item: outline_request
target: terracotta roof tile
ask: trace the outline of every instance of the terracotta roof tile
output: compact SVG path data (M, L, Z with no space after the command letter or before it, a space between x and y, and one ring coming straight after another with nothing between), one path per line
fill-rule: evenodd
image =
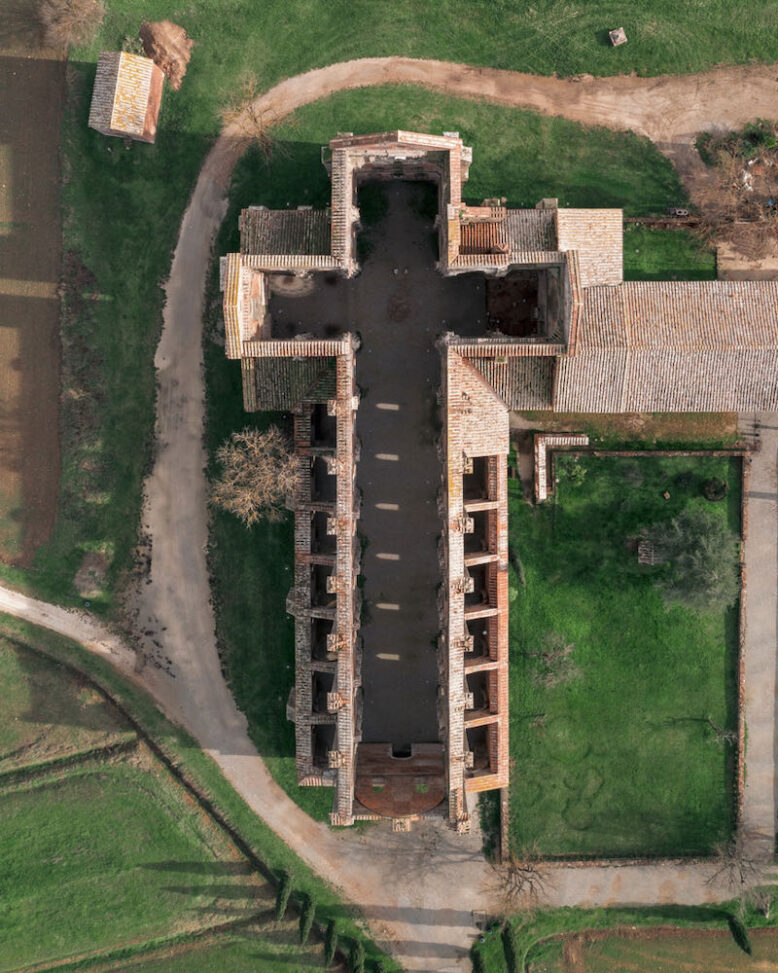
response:
M241 212L241 252L245 254L264 255L280 254L289 255L328 255L330 251L330 215L328 210L270 210L260 207L250 207Z

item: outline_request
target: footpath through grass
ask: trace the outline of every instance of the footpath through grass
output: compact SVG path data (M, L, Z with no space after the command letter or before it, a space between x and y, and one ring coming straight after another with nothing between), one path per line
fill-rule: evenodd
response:
M455 128L474 149L474 161L465 190L466 199L477 202L493 194L506 195L510 206L532 206L542 196L558 196L562 205L625 205L633 212L659 211L682 191L672 167L646 139L495 106L477 104L407 87L390 86L339 94L300 110L278 128L273 153L269 161L253 150L236 167L230 193L230 207L215 249L215 257L238 248L238 210L251 203L276 208L305 204L323 208L330 200L330 182L320 160L320 147L340 129L366 133L397 127L434 132ZM293 540L291 515L282 524L262 524L247 532L236 518L215 509L211 527L211 569L214 586L219 641L233 693L249 722L250 736L280 784L311 816L324 821L331 809L332 791L322 788L299 788L296 783L293 726L286 718L285 705L294 680L293 620L285 613L285 600L293 579ZM225 360L223 345L216 259L209 279L205 352L206 364L209 455L236 429L286 420L283 416L243 413L239 363Z
M556 464L560 480L555 498L533 508L520 499L516 481L510 481L511 610L510 629L511 758L510 831L513 852L533 851L548 856L664 856L708 854L731 833L733 797L732 749L720 736L736 728L737 609L713 605L701 612L666 604L655 581L668 569L638 565L635 540L646 526L669 521L686 509L700 506L722 518L739 534L740 463L725 457L561 457ZM702 482L715 476L729 483L728 500L713 504L702 497Z
M253 957L254 969L303 971L322 968L322 938L314 933L309 948L300 948L295 908L279 923L273 917L276 878L283 870L292 876L292 905L308 894L317 902L317 922L336 919L346 946L358 933L351 913L240 800L213 763L185 733L166 721L144 693L121 680L108 666L69 641L3 616L0 620L0 666L10 703L0 711L0 898L0 970L27 968L37 963L61 963L66 970L99 969L246 969ZM79 667L86 679L50 658ZM380 956L374 945L365 940L368 957ZM107 701L98 686L110 693L123 709ZM220 935L197 936L218 925ZM196 798L176 774L194 786Z

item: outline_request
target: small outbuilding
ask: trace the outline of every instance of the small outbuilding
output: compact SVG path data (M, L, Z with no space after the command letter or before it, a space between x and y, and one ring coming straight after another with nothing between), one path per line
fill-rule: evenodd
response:
M155 142L164 78L163 72L151 59L126 52L102 52L99 56L88 124L102 134L134 139L150 143Z
M627 38L626 33L623 27L621 27L609 31L609 36L612 46L618 46L627 42Z

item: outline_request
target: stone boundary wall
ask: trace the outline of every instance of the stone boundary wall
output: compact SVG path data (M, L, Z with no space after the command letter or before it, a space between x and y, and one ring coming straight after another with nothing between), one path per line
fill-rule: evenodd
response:
M534 491L536 503L544 501L554 492L555 476L555 469L552 458L548 463L549 451L553 449L581 447L589 446L589 436L582 434L548 434L543 433L534 435ZM549 467L551 472L550 482L548 477Z
M555 481L555 452L578 452L594 456L640 457L651 456L685 457L706 456L739 457L741 461L741 498L740 505L741 527L740 571L741 579L741 592L739 600L739 622L737 676L737 742L735 766L735 830L739 829L742 818L746 767L745 686L744 660L745 638L745 608L747 593L747 576L744 558L745 544L748 534L748 507L746 501L749 489L751 454L755 449L742 446L720 449L679 449L610 450L563 443L549 447L548 438L568 440L578 438L576 434L546 436L546 465ZM696 856L673 858L598 858L570 859L562 857L542 859L544 867L555 868L617 867L670 865L675 866L705 865L718 862L715 857ZM510 832L504 816L509 806L507 798L501 804L500 835L501 839L500 858L504 862L509 851L509 844L503 844ZM535 434L535 448L537 457L537 440L546 434ZM537 497L537 467L535 477Z

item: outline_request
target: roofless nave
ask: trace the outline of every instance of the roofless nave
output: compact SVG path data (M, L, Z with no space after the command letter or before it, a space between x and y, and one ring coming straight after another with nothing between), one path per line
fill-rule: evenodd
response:
M395 132L333 139L324 162L332 178L332 210L271 211L254 206L241 213L241 251L222 260L227 355L241 360L245 408L292 410L298 473L295 498L295 581L287 604L296 621L296 686L289 713L295 722L298 777L302 784L335 786L333 823L389 814L402 827L415 816L440 805L460 830L469 827L466 794L508 784L508 631L506 459L509 409L555 409L563 412L778 410L778 285L772 282L622 283L622 211L559 209L547 199L534 210L508 210L496 199L471 207L460 198L472 154L455 132L437 136ZM438 186L437 263L414 195L421 187L394 185L381 243L360 268L356 255L357 187L370 180L428 181ZM367 612L363 612L357 578L362 571ZM442 433L435 415L435 395L441 404ZM362 556L356 523L368 543Z

